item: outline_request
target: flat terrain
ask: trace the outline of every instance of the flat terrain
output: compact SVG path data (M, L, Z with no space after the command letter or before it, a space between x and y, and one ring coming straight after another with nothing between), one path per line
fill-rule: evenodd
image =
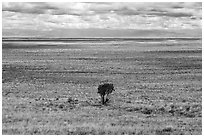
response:
M2 57L2 133L5 134L143 134L147 135L151 134L173 134L178 135L185 134L202 135L202 47L201 40L187 40L143 41L138 41L130 40L128 41L104 41L45 42L25 41L3 42ZM101 105L100 101L100 97L97 93L97 86L103 82L110 82L114 84L115 88L107 105Z

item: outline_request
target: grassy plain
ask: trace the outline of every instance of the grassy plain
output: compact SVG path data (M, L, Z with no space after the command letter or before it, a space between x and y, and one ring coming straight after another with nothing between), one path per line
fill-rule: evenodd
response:
M186 134L202 135L202 48L201 41L169 41L153 42L117 41L115 42L84 42L72 43L37 44L34 42L23 42L3 43L2 56L2 133L5 134L141 134L145 135L162 134L175 134L177 135ZM100 97L97 93L97 86L104 81L113 83L116 91L112 94L110 102L104 106L100 104Z

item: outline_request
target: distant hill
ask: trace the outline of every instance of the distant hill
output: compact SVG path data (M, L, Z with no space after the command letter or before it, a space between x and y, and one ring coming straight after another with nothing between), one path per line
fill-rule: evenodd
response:
M145 30L125 29L79 29L58 29L47 31L36 30L16 29L3 29L2 31L2 35L3 37L12 36L17 36L40 37L59 37L74 38L78 38L83 37L81 38L92 37L202 37L202 30L200 29L191 29L171 30L156 30L158 29L152 30Z

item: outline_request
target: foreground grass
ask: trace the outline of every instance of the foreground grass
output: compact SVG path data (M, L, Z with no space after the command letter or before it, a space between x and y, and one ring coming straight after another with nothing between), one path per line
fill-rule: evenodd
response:
M65 48L23 49L3 49L3 62L2 67L3 75L2 82L2 130L3 134L149 134L201 134L202 128L202 79L201 74L202 68L201 51L199 43L192 43L188 44L184 42L170 47L163 44L144 44L127 43L127 45L102 45L103 49L99 46L83 45L74 49ZM101 105L99 95L97 95L97 85L103 81L108 81L114 83L116 91L112 94L110 102L105 106Z

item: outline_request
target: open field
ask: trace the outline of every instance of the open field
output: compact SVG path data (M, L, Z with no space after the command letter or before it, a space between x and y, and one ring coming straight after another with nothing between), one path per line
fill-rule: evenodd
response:
M45 42L25 41L3 42L2 57L2 133L5 134L149 134L177 134L175 135L187 134L202 135L202 47L201 40L184 40L176 41L172 40L158 41L136 41L132 40L124 41L99 41L59 42ZM100 97L97 93L97 88L100 83L105 81L113 83L116 91L111 96L110 102L106 105L101 105L100 101Z

